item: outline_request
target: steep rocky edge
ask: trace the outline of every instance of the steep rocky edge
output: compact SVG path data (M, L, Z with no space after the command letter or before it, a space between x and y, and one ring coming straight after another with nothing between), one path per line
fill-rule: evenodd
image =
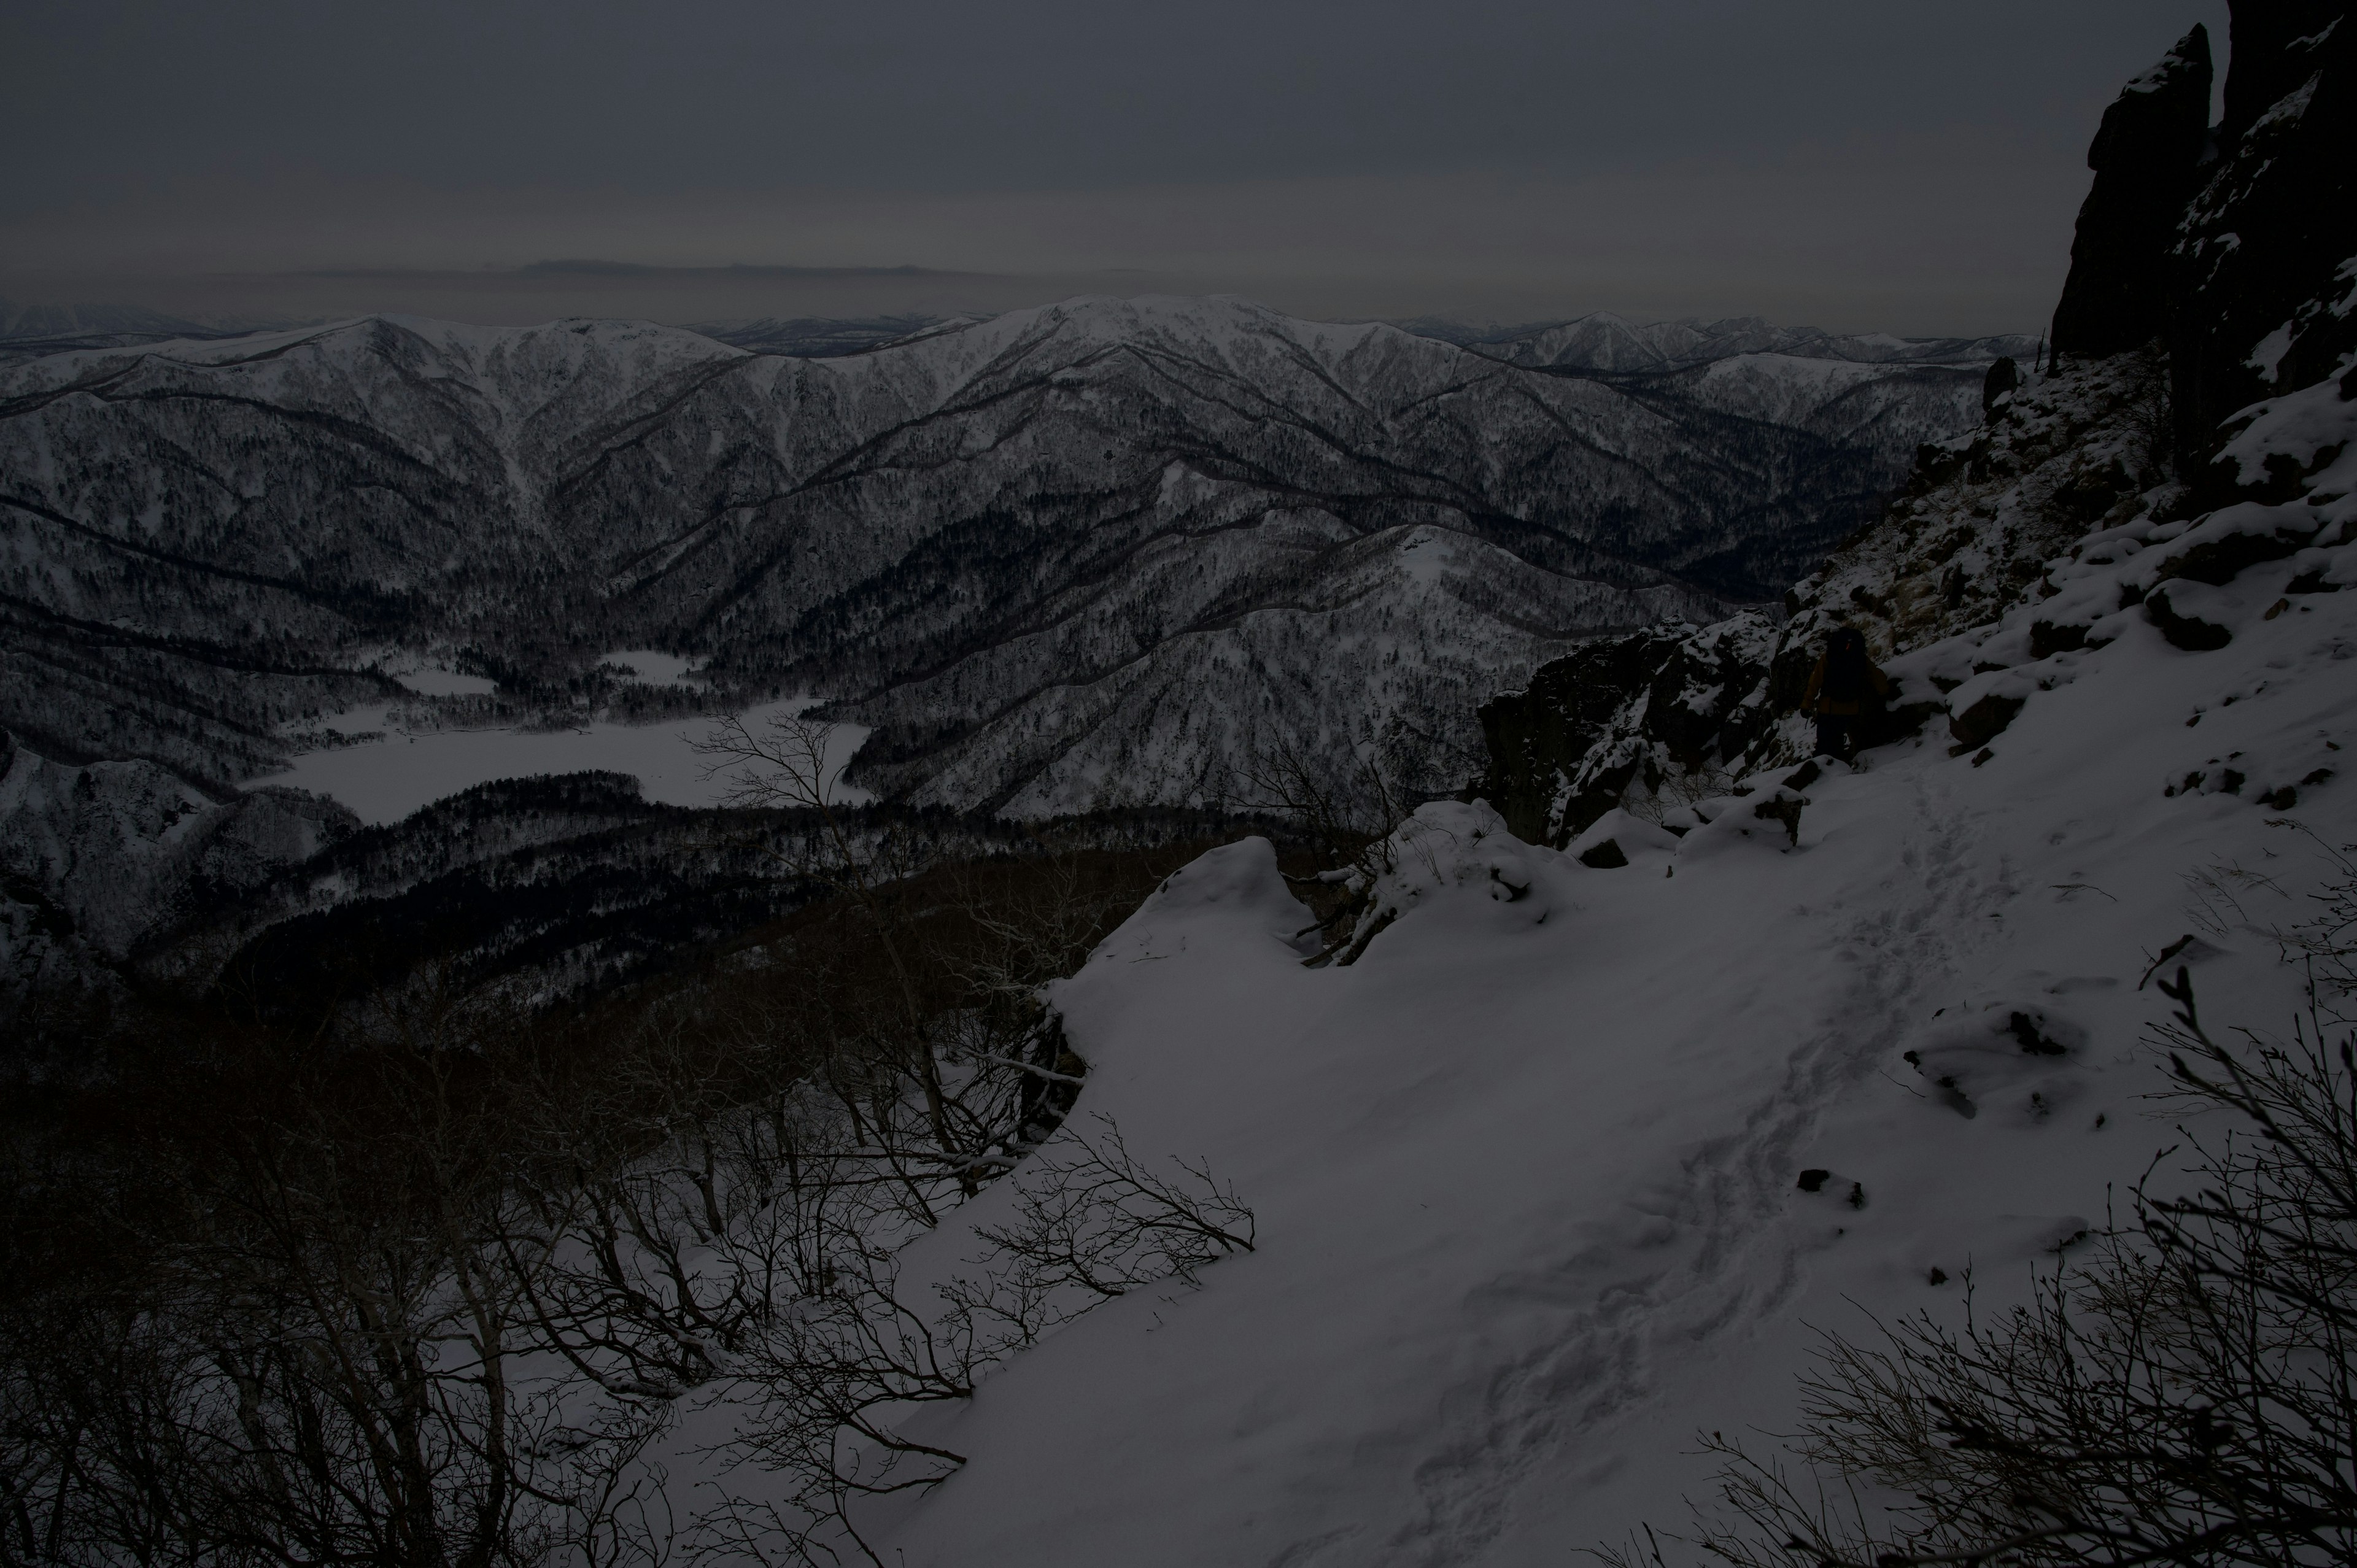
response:
M2232 7L2232 59L2223 109L2173 252L2176 299L2169 337L2179 466L2211 508L2264 489L2218 459L2233 435L2235 412L2349 371L2344 361L2357 347L2357 163L2348 150L2357 144L2357 24L2335 0L2279 0ZM2279 494L2302 477L2277 472L2268 477Z
M2314 546L2337 521L2350 470L2342 413L2357 392L2357 230L2351 229L2349 103L2357 88L2357 33L2339 5L2293 8L2236 5L2227 117L2199 144L2185 133L2186 106L2207 96L2207 39L2197 27L2104 118L2056 336L2064 351L2050 373L1993 394L1983 427L1922 448L1904 494L1786 596L1784 624L1760 614L1592 642L1480 710L1491 766L1475 783L1519 836L1564 847L1616 806L1654 821L1760 768L1806 760L1814 738L1797 704L1827 629L1856 625L1899 684L1867 746L1942 724L1959 752L1975 751L1999 734L2036 687L2006 672L2104 641L2104 618L2132 610L2189 651L2222 646L2233 630L2203 599L2248 567ZM2204 177L2169 226L2153 222L2153 202L2190 158ZM2314 573L2292 579L2298 591L2329 591L2341 585ZM1965 631L1975 652L1959 664L1950 639ZM2269 234L2266 250L2219 237ZM1908 660L1943 643L1940 660ZM2105 571L2141 553L2137 569ZM2089 597L2094 575L2111 600Z
M2207 30L2197 24L2154 69L2128 84L2104 115L2086 159L2098 177L2078 216L2070 274L2053 318L2051 340L2057 353L2103 356L2137 349L2166 332L2170 319L2171 248L2206 147L2212 71Z

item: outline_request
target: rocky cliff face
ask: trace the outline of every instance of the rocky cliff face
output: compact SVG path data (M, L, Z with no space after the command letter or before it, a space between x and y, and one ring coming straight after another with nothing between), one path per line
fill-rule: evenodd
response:
M2357 345L2357 164L2348 150L2357 144L2357 26L2345 5L2277 2L2233 6L2233 58L2213 158L2186 214L2175 252L2179 295L2169 346L2180 462L2209 504L2220 504L2244 491L2239 473L2214 465L2237 410L2345 371L2342 362Z
M2207 31L2197 24L2153 70L2129 83L2104 115L2087 158L2096 177L2077 220L2071 272L2053 319L2051 341L2056 353L2104 356L2140 349L2169 328L2173 270L2169 254L2206 146L2212 72Z
M2357 251L2357 197L2347 147L2357 144L2357 27L2347 23L2344 5L2314 0L2247 0L2232 7L2232 62L2220 124L2206 126L2212 70L2205 30L2196 26L2157 67L2128 85L2105 115L2088 158L2097 176L2079 218L2072 271L2053 323L2053 345L2062 355L2111 356L2164 341L2170 360L2178 466L2208 505L2231 499L2244 489L2235 473L2213 466L2235 410L2322 379L2357 343L2357 277L2345 265Z
M2229 105L2204 181L2157 238L2146 206L2185 156L2187 107L2208 91L2199 28L2106 115L2057 341L2114 344L2123 351L2066 355L2058 371L1991 394L1984 427L1922 448L1905 494L1787 596L1781 628L1758 615L1589 645L1481 711L1491 766L1477 784L1521 833L1563 844L1616 804L1655 817L1764 767L1803 761L1814 741L1797 703L1827 629L1856 625L1900 682L1869 744L1931 726L1962 752L1982 747L2010 721L2030 689L2005 673L2103 643L2107 618L2132 613L2189 652L2222 647L2234 633L2210 597L2251 569L2319 545L2345 506L2350 402L2357 392L2357 232L2350 230L2347 38L2357 38L2341 5L2301 11L2295 31L2285 8L2237 5ZM2169 275L2165 334L2151 332L2153 298L2123 287L2123 269L2144 280ZM2164 244L2201 269L2156 274ZM2293 575L2295 591L2333 591L2327 576ZM2128 302L2107 317L2095 302L2109 292ZM1930 662L1911 656L1937 644L1948 651Z

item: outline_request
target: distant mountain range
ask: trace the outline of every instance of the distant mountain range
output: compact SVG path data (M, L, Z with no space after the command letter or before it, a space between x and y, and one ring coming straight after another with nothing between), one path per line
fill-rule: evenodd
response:
M450 649L502 689L467 721L569 718L597 700L588 667L601 647L664 647L707 656L722 697L815 690L874 731L857 775L891 799L1024 814L1231 799L1254 750L1290 735L1334 766L1382 747L1411 779L1440 789L1462 779L1477 703L1588 636L1771 597L1870 516L1919 446L1972 424L1986 360L2020 341L1839 338L1739 322L1638 327L1607 317L1460 342L1388 326L1301 322L1235 299L1081 299L982 321L758 322L691 329L575 320L513 331L387 317L226 339L148 342L155 319L10 315L8 328L143 339L28 358L0 371L0 655L7 673L0 719L54 757L144 757L221 782L274 766L321 708L393 693L373 661L390 646Z
M1984 365L2003 355L2029 360L2042 341L2029 335L1910 338L1881 334L1836 334L1812 328L1781 328L1757 317L1635 323L1609 311L1562 321L1478 327L1438 317L1389 322L1415 336L1433 338L1517 365L1573 371L1643 372L1685 369L1739 355L1761 353L1876 364ZM317 325L315 321L198 321L135 306L106 305L17 305L0 298L0 361L94 348L139 346L183 338L202 340ZM841 357L983 324L987 316L899 315L857 318L769 317L688 323L685 329L755 352L810 358ZM523 272L642 273L660 270L612 263L544 262Z
M1438 338L1516 365L1569 371L1643 373L1690 369L1738 356L1763 354L1881 365L1985 365L2002 356L2029 362L2038 351L2040 338L2018 334L1970 338L1905 338L1884 334L1835 334L1811 328L1782 328L1758 317L1634 323L1609 312L1599 312L1568 321L1477 330L1437 319L1399 323L1405 329Z
M267 328L261 323L205 324L136 306L101 305L19 305L0 298L0 364L58 353L141 346L178 340L212 340Z

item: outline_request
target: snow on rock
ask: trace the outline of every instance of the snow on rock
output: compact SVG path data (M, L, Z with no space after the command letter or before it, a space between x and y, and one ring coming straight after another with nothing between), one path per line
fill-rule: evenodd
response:
M1133 918L1098 947L1091 963L1160 961L1185 949L1184 932L1204 924L1254 950L1269 942L1297 958L1318 950L1302 934L1307 914L1286 887L1268 840L1254 837L1211 851L1167 878ZM1083 1047L1082 1054L1095 1066L1097 1058Z
M1896 684L1887 714L1869 722L1866 742L1879 745L1943 723L1953 742L1974 750L2005 728L2027 688L2069 679L2069 652L2103 644L2133 620L2189 649L2222 646L2234 624L2273 604L2256 583L2224 585L2250 562L2287 555L2318 537L2313 505L2233 509L2204 520L2186 515L2190 492L2167 478L2165 368L2140 353L2074 362L2064 373L2028 381L1977 431L1922 448L1908 489L1880 523L1848 542L1786 596L1784 622L1754 613L1712 624L1598 643L1539 672L1528 692L1499 697L1481 711L1493 766L1478 786L1522 832L1562 844L1614 805L1642 802L1649 816L1722 789L1737 776L1799 764L1815 746L1812 726L1796 714L1810 669L1835 625L1856 625ZM2311 413L2281 438L2309 440Z
M1509 833L1502 819L1484 801L1437 801L1422 806L1388 838L1379 856L1384 869L1371 878L1368 919L1385 925L1422 908L1441 905L1466 894L1491 903L1526 905L1518 918L1534 925L1543 923L1553 908L1552 888L1560 879L1559 858L1549 851L1524 844Z
M2357 513L2351 491L2357 490L2357 414L2339 382L2326 381L2252 406L2237 421L2248 423L2223 446L2221 457L2232 464L2242 485L2255 487L2289 478L2307 488L2309 502L2319 523L2348 523Z
M1566 857L1600 869L1612 869L1622 865L1648 864L1643 856L1668 856L1678 851L1678 837L1659 823L1638 817L1622 808L1611 808L1569 842L1565 852Z

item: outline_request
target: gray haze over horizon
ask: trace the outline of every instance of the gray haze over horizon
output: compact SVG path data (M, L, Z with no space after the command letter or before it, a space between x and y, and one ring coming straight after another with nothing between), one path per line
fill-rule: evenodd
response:
M2120 87L2198 20L2223 49L2223 4L2114 0L1931 7L1856 0L1477 1L1447 8L1374 0L1186 6L884 0L829 6L735 0L473 0L336 8L282 0L10 0L0 17L12 88L0 101L0 296L41 303L119 302L208 318L302 318L398 309L503 326L578 314L666 320L994 311L1079 293L1239 293L1306 317L1528 320L1611 309L1640 318L1760 314L1787 323L1924 335L2038 329L2059 294L2094 124ZM557 258L624 263L616 269L533 267Z

